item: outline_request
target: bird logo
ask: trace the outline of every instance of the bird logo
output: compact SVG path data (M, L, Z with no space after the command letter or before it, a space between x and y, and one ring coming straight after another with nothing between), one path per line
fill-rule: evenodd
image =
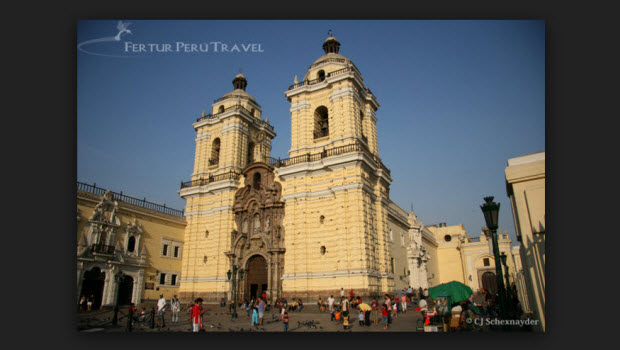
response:
M86 45L104 42L120 42L122 34L133 34L129 27L132 23L119 20L117 23L116 28L119 32L114 36L110 36L89 40L81 42L77 46L78 50L88 54L101 56L114 57L131 57L133 56L119 55L113 55L94 52L86 50L84 47Z
M117 26L117 30L119 30L119 32L114 38L115 41L120 41L121 39L121 34L123 33L132 34L132 33L128 28L131 24L132 23L128 22L125 23L119 20Z

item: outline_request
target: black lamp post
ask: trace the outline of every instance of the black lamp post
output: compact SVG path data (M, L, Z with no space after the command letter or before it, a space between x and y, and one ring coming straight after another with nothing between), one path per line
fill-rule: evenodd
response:
M507 317L506 291L503 279L496 231L498 227L498 215L501 204L493 202L493 196L489 196L484 198L485 202L481 207L486 223L488 230L484 230L485 235L492 240L493 253L496 267L496 278L498 289L500 308L500 313L503 318Z
M236 311L237 303L237 285L239 281L243 279L244 270L242 269L238 269L237 265L233 265L232 268L232 274L230 269L229 271L228 269L227 276L229 281L232 281L233 297L233 309L232 318L237 318L238 316ZM237 273L238 270L238 275Z
M505 270L506 290L507 302L505 303L509 306L509 311L512 315L513 311L512 295L510 286L509 275L509 269L507 265L507 256L503 251L501 254L501 260Z
M124 276L124 275L120 270L115 276L115 280L117 287L116 299L115 303L113 316L112 321L112 325L115 326L117 325L118 321L119 304L120 284Z

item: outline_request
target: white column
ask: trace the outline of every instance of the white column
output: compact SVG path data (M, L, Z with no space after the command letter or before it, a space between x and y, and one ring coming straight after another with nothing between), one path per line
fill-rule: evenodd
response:
M102 296L101 306L113 305L114 301L113 297L116 285L112 270L108 269L104 270L105 274L105 278L103 291Z
M136 306L140 304L141 302L143 292L144 284L144 271L143 269L139 271L138 270L137 277L134 281L134 285L132 295L132 301Z
M420 277L420 286L424 289L428 288L428 278L427 263L428 262L423 259L422 261Z
M412 288L419 288L420 286L420 273L418 265L418 259L416 258L410 258L411 263L411 267L410 284Z

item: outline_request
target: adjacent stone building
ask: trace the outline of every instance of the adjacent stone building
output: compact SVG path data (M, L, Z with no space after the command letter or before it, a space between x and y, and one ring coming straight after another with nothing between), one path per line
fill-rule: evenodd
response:
M93 309L114 305L118 296L119 304L125 305L131 302L138 304L148 300L157 300L162 293L167 299L178 293L181 275L181 261L184 231L186 224L182 211L169 208L91 185L77 182L77 298L94 296Z
M528 304L540 322L540 330L545 331L545 199L545 151L508 159L508 165L505 170L507 193L511 203L517 236L517 240L521 243L520 250L520 256L523 266L523 276L529 297Z

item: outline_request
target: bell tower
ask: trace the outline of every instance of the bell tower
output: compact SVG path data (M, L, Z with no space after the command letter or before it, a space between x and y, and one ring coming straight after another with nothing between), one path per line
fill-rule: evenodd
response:
M194 168L190 181L181 183L180 196L186 200L185 214L187 221L184 240L187 244L183 252L180 291L182 298L192 300L198 296L210 301L219 300L223 297L229 299L230 284L225 275L230 266L229 259L223 252L229 247L232 232L235 228L234 198L235 193L243 183L243 170L255 162L268 162L271 149L271 141L276 135L267 118L263 120L261 107L246 90L248 83L244 75L240 73L235 76L232 82L234 89L212 103L210 113L203 112L193 125L197 133Z
M330 34L323 44L324 55L315 61L307 70L302 81L290 86L285 95L291 103L291 149L288 156L293 157L330 148L358 143L364 146L374 155L378 155L378 151L376 135L376 118L375 113L379 106L375 97L368 88L364 86L362 75L352 61L339 53L340 47L339 41Z
M198 179L229 172L239 172L253 161L265 161L269 158L271 147L271 140L276 136L272 126L268 124L268 119L262 120L262 112L261 107L252 96L245 91L248 84L244 75L240 73L236 75L232 82L234 90L215 100L211 107L211 113L207 114L204 110L202 115L193 126L197 132L195 164L192 179Z
M340 54L340 43L330 32L322 46L324 54L309 66L301 82L296 80L284 94L291 104L291 147L288 160L277 160L274 164L283 188L283 198L286 202L286 215L283 222L287 256L282 279L284 296L305 295L310 298L332 294L339 295L340 288L353 289L356 295L368 295L389 291L394 285L394 275L390 270L390 256L387 225L388 217L389 189L391 182L390 172L383 164L378 154L376 127L377 118L375 114L379 106L376 98L364 84L361 73L350 59Z

